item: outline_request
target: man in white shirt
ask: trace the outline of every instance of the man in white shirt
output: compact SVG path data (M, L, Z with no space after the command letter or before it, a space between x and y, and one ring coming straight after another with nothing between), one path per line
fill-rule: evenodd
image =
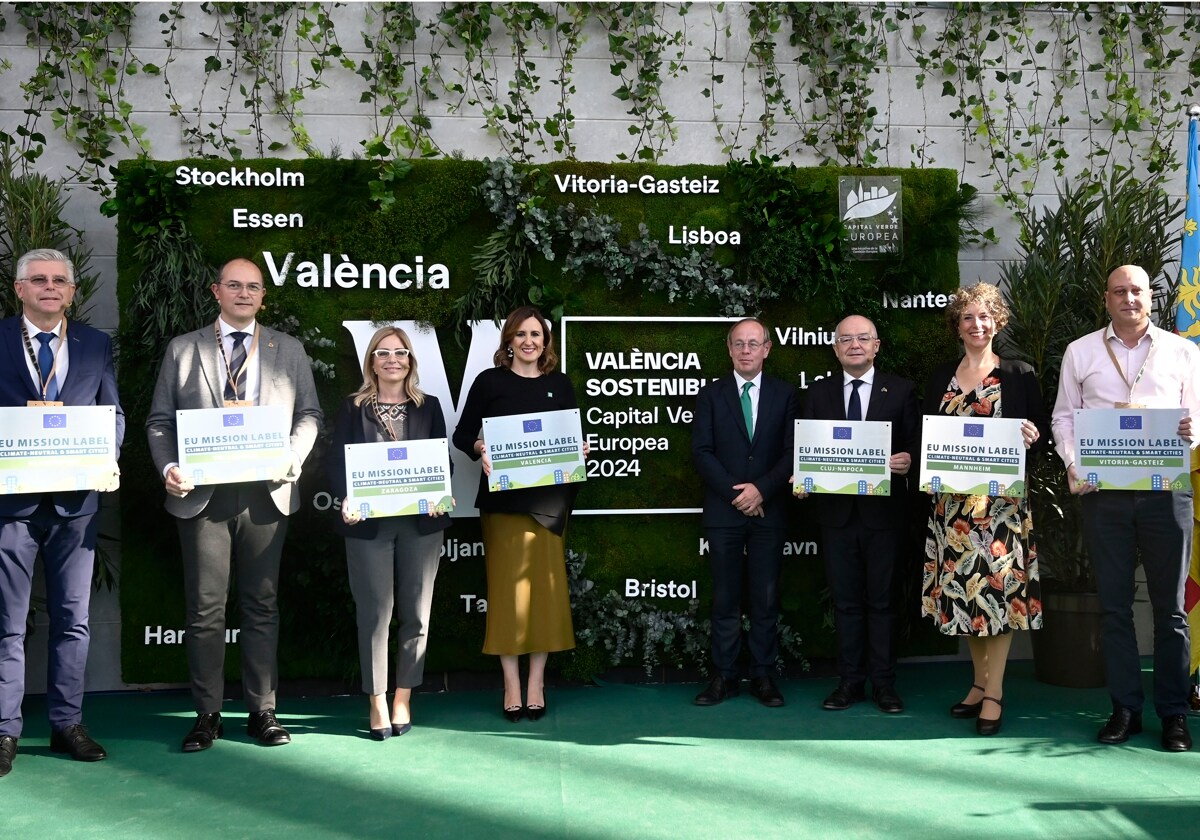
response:
M1125 265L1114 270L1108 279L1105 300L1112 324L1071 343L1064 354L1053 422L1055 445L1067 468L1071 492L1080 494L1085 542L1095 570L1104 617L1102 641L1106 678L1114 713L1097 735L1100 743L1119 744L1141 731L1144 694L1132 611L1135 565L1142 561L1154 617L1154 708L1163 722L1162 745L1168 751L1187 751L1193 746L1187 723L1190 661L1188 628L1184 603L1184 588L1190 562L1193 500L1191 488L1177 491L1103 490L1080 478L1075 454L1074 409L1127 408L1186 408L1191 414L1200 411L1200 350L1189 341L1151 325L1152 299L1148 274L1139 266ZM1184 416L1177 429L1180 437L1192 442L1192 417Z

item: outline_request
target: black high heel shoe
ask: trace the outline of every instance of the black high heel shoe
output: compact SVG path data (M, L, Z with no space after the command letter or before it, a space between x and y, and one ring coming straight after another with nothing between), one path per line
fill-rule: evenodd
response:
M401 736L412 730L412 722L402 724L392 723L391 726L391 735L396 736Z
M391 725L380 729L372 728L370 730L370 737L374 740L379 741L383 741L389 738L394 734Z
M516 705L508 707L502 707L503 716L509 721L514 723L520 721L525 715L526 711L526 707L522 705Z
M530 705L526 707L528 717L532 721L540 720L546 713L546 708L545 703L541 705Z
M960 719L964 719L977 718L981 712L982 706L982 699L978 702L974 703L957 703L950 708L950 715L955 718ZM977 684L973 684L972 689L978 689L982 692L986 690L984 687Z
M987 696L982 700L992 702L1001 709L1001 713L994 720L978 717L976 721L976 729L978 734L982 736L989 736L997 734L1001 728L1003 714L1002 709L1003 705L1001 700Z

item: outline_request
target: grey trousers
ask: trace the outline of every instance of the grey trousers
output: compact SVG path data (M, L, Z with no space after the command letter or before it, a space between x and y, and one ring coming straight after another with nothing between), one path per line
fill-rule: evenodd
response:
M205 713L221 711L224 689L224 664L226 641L226 610L232 569L235 565L241 628L238 643L241 651L242 677L246 705L251 712L275 708L278 682L277 648L279 629L277 594L280 562L288 518L275 507L265 482L219 485L205 509L194 518L177 520L183 558L186 616L185 644L196 712Z
M402 516L379 520L378 536L372 539L346 537L345 541L350 588L355 601L363 692L370 695L384 694L388 689L388 642L389 626L394 613L398 624L394 687L413 688L422 684L427 644L427 635L435 580L439 565L444 533L420 534L415 516Z

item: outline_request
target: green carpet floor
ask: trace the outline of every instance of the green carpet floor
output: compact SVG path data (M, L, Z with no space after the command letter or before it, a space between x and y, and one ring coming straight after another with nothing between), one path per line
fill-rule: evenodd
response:
M29 838L495 838L959 838L1194 838L1200 828L1200 751L1171 755L1160 750L1158 720L1147 718L1147 731L1122 747L1103 747L1093 740L1109 709L1105 691L1052 688L1033 681L1029 662L1012 663L1003 729L995 738L976 737L972 721L953 720L945 712L969 684L968 663L902 665L898 686L909 707L903 715L883 716L869 702L835 714L818 708L834 679L782 680L788 706L766 710L746 694L710 709L690 705L698 685L614 685L552 689L545 720L510 724L499 715L500 691L419 694L413 706L417 725L410 734L379 743L367 739L364 697L290 698L281 703L280 718L295 736L291 746L264 749L246 740L243 711L228 703L226 737L204 754L182 755L178 743L192 721L187 696L179 692L89 696L84 709L91 731L109 749L110 759L90 766L50 753L42 700L26 703L26 732L13 773L0 781L0 838Z

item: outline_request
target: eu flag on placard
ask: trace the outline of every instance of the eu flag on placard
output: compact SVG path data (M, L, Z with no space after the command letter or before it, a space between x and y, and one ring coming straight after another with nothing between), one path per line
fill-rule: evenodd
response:
M1119 418L1119 428L1123 430L1129 430L1142 429L1142 417L1139 415L1121 415Z
M1179 334L1194 341L1200 341L1200 161L1198 120L1192 118L1189 125L1187 163L1187 183L1185 213L1182 237L1181 259L1176 310L1176 329Z
M523 421L523 429L524 433L533 433L542 431L542 419L531 419Z
M58 413L43 414L43 428L52 429L61 429L66 428L66 415Z
M851 427L833 427L833 440L852 440L852 431Z
M388 448L388 461L397 460L407 460L407 449L404 447Z
M982 438L984 435L984 426L981 424L966 423L963 432L964 437L973 437Z
M223 427L240 427L244 425L244 415L240 413L223 415Z

